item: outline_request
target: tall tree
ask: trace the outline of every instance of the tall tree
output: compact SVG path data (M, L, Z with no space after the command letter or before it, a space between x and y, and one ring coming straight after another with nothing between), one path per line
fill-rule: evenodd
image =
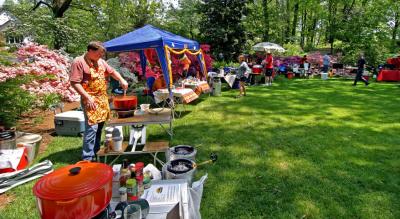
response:
M246 6L247 0L204 0L200 6L200 10L203 17L200 28L204 40L208 41L212 46L214 53L218 54L221 53L229 60L235 59L243 50L246 38L246 34L242 24L242 20L247 11Z
M269 36L270 22L269 17L269 13L270 15L268 8L269 0L262 0L263 12L265 28L264 26L264 32L263 37L265 42L266 40L268 43L269 39L270 41Z

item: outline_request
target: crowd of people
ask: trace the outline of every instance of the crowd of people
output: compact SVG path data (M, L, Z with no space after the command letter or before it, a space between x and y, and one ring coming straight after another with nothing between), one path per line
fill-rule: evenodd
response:
M274 58L271 52L267 50L265 57L263 58L259 55L252 57L241 54L238 58L240 65L236 70L236 76L239 83L239 94L237 98L244 96L246 96L246 83L251 83L252 67L257 65L262 66L262 71L265 79L262 85L267 86L272 86L273 80L275 75L280 74L296 73L302 76L302 75L307 76L311 74L318 73L333 75L333 72L331 56L327 53L322 57L322 66L317 65L312 67L312 63L308 59L307 55L304 55L300 60L299 65L296 63L291 66L285 64L281 64L274 62ZM357 61L357 70L353 85L356 86L358 81L363 81L367 87L369 84L368 80L362 76L365 70L366 62L363 54L361 53Z

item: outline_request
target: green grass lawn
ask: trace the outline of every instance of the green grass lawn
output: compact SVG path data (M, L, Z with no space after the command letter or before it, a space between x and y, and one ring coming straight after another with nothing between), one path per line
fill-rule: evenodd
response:
M318 79L288 80L280 79L271 87L248 87L248 96L236 100L237 90L224 91L221 97L203 97L193 104L187 106L183 117L174 122L174 138L172 144L188 144L198 147L197 161L207 160L211 152L216 152L219 158L216 164L200 166L197 178L208 172L209 178L205 185L201 209L202 217L219 219L232 218L400 218L400 89L397 84L381 83L373 83L368 88L360 83L357 87L351 87L352 81L334 80L323 81ZM35 182L31 182L7 192L17 199L0 211L0 218L38 218L32 188ZM40 155L38 160L50 159L58 167L74 163L80 159L81 138L56 137L45 153ZM151 139L167 138L160 127L153 126L148 130Z

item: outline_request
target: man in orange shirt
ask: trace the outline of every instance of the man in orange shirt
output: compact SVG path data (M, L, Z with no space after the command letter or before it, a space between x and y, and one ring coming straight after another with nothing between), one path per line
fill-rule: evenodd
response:
M102 59L106 50L105 49L101 42L90 42L87 47L87 51L85 54L74 59L71 67L70 78L70 82L73 88L80 94L85 118L85 128L83 140L82 160L96 160L96 154L99 150L102 131L104 124L110 117L110 111L107 93L107 83L106 79L109 75L118 81L123 90L128 89L128 83L124 80L120 74L107 64L107 62Z
M272 55L270 51L268 51L267 54L266 58L264 59L263 64L265 67L265 86L271 86L272 84L273 63L273 59Z

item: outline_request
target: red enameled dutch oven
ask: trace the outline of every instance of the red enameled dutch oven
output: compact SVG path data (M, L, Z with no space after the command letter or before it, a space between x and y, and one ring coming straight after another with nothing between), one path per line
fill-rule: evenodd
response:
M106 208L110 201L112 196L112 180L113 172L111 167L105 164L86 161L80 161L78 163L61 168L43 177L34 185L33 190L36 197L37 205L41 218L46 219L72 219L83 218L88 219L97 215Z
M136 96L130 96L126 95L128 96L118 96L114 97L113 102L114 108L117 110L125 110L125 111L129 110L133 110L137 108L137 105L138 101Z

